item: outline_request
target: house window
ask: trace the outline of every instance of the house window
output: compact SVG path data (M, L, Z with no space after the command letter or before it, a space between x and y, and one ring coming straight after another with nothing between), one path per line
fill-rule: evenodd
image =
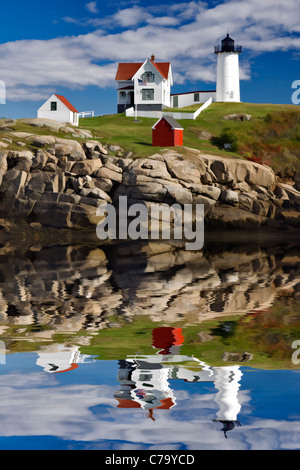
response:
M200 93L195 93L194 96L194 102L199 102L200 99L199 94Z
M145 72L142 76L142 78L141 76L143 82L149 83L153 83L154 81L155 76L154 75L152 72Z
M142 92L142 100L154 100L154 89L143 89Z
M57 111L57 102L51 102L51 108L50 106L51 111Z
M120 92L120 98L126 98L126 92Z

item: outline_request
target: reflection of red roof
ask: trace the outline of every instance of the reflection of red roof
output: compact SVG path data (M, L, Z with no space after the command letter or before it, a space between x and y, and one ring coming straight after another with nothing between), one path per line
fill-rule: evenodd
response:
M141 63L119 63L116 75L115 80L119 81L122 80L131 80L132 78L140 68L143 64ZM149 60L152 64L165 79L167 79L169 74L170 67L170 63L168 62L164 63L160 62L161 63L156 63L152 61L149 58Z
M119 403L118 408L139 408L141 407L140 404L132 400L128 399L117 399Z
M160 400L162 404L162 405L158 407L154 407L157 409L170 409L173 405L174 407L174 404L171 398L167 398Z
M182 345L184 341L184 337L182 333L182 328L164 327L159 327L152 330L152 336L153 339L152 344L156 349L164 348L159 354L170 354L170 348L175 345L178 346Z
M119 399L118 397L117 401L119 402L118 408L141 408L141 404L137 402L129 399ZM170 409L173 405L174 407L174 403L171 398L166 398L159 401L163 404L157 407L154 407L154 409Z
M61 95L56 95L55 93L55 95L61 102L67 106L69 110L73 112L78 113L78 112L75 108L75 107L71 105L71 104L65 97Z
M54 372L57 373L61 373L73 370L79 367L78 364L74 363L70 366L70 368L60 371Z

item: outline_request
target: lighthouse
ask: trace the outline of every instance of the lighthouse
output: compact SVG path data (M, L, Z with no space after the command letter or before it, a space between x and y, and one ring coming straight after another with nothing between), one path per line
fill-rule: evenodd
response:
M227 35L221 42L221 45L215 46L215 53L217 56L217 76L216 99L217 102L240 102L239 66L239 55L242 51L242 47L234 44L234 40Z

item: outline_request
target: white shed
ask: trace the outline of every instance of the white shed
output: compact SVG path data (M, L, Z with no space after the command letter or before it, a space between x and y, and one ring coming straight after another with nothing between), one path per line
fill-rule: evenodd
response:
M64 96L54 94L38 109L38 118L49 119L55 120L60 122L64 122L72 124L74 126L78 126L79 122L79 113L77 110Z

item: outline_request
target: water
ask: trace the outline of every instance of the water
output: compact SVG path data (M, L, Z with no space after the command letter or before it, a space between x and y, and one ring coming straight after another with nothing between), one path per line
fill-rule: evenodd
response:
M299 243L283 239L247 239L215 235L207 240L203 252L191 253L167 243L128 243L112 246L98 246L91 244L54 245L50 246L3 244L0 253L0 323L1 339L0 364L0 394L1 412L0 449L169 450L213 450L300 449L300 411L298 394L300 377Z

